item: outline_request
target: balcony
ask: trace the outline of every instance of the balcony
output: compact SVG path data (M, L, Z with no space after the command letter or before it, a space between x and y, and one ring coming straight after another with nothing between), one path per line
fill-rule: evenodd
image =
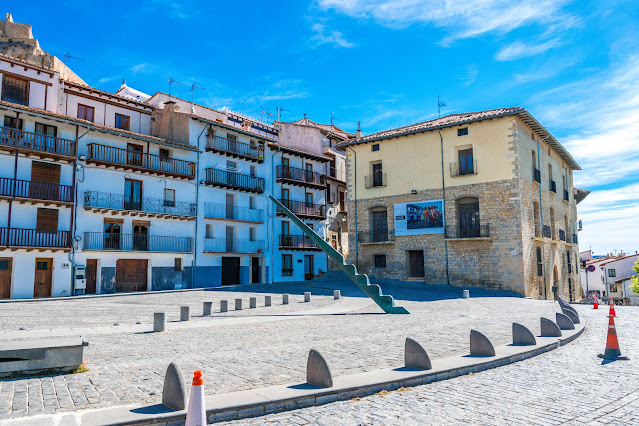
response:
M242 158L246 159L250 161L263 162L264 160L264 147L262 143L256 146L214 135L207 137L206 151L214 152L218 152L228 156Z
M279 235L279 250L314 250L318 251L322 250L307 236L305 235Z
M91 163L99 165L112 166L120 169L136 171L162 176L166 176L184 179L194 179L195 175L195 163L188 161L166 157L114 147L92 143L88 144L87 163Z
M15 228L8 228L4 227L0 229L0 245L5 246L11 249L40 249L41 251L50 249L55 250L70 250L71 246L71 231L45 231L33 229Z
M301 186L309 187L317 189L323 189L326 187L324 175L319 173L293 167L280 165L276 167L276 181L278 182Z
M469 175L477 175L477 160L474 160L472 165L470 168L466 167L467 168L460 168L459 162L450 163L450 173L451 177L455 177Z
M193 253L193 238L189 237L164 236L135 234L121 234L115 233L107 234L100 232L84 232L83 250L110 251L158 252L177 253Z
M572 236L572 243L574 244L578 244L578 239L577 234L573 233Z
M374 229L367 232L365 231L358 233L358 241L362 244L387 244L394 243L395 237L386 229Z
M70 161L75 160L76 150L76 145L75 141L34 133L7 127L0 127L0 149L8 150L12 152L15 150L29 154L38 155L44 157Z
M326 210L324 205L308 203L299 201L295 201L286 199L280 199L279 201L287 208L301 218L321 220L326 219ZM284 213L278 208L277 214L283 217Z
M533 181L538 183L541 184L541 174L539 169L533 168Z
M557 193L556 186L556 182L554 180L550 179L549 180L549 190L554 193Z
M377 173L365 176L365 187L368 188L383 187L387 186L387 178L386 173Z
M542 237L545 238L551 238L551 230L550 226L546 225L543 225L542 228Z
M342 182L346 182L346 173L344 170L340 170L333 167L329 167L328 169L328 173L326 175L327 178L331 178L338 181Z
M465 240L470 239L486 239L490 238L490 232L489 223L486 223L471 227L447 226L446 229L446 239L455 239L453 240L461 239Z
M569 201L569 192L566 190L564 190L564 198L563 196L564 201Z
M213 253L262 253L265 248L265 242L261 240L236 239L218 238L204 238L204 252Z
M559 240L565 242L566 240L566 235L564 230L560 229L558 231L559 236Z
M195 203L183 202L172 202L164 199L144 197L136 201L132 201L129 196L121 194L92 191L86 191L84 194L84 209L96 212L104 212L108 211L117 212L122 212L123 215L158 217L185 220L192 220L196 214L196 207Z
M21 201L28 201L33 203L42 202L46 204L67 205L73 205L73 187L71 186L15 179L7 178L0 178L0 197L17 199Z
M256 223L263 223L264 219L264 210L253 209L231 205L212 203L204 203L204 216L208 219L220 219Z
M264 179L244 174L211 168L206 168L206 174L205 185L227 188L240 191L256 193L264 193Z

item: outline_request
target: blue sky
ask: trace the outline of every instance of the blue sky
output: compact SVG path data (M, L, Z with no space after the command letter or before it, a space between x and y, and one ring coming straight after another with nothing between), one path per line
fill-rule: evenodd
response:
M405 0L217 1L149 1L71 2L15 2L9 11L17 22L30 23L43 48L61 59L66 52L86 60L68 60L68 65L90 84L114 92L125 77L129 85L148 93L168 90L167 78L173 77L184 85L173 84L172 94L216 108L227 107L259 118L262 110L275 114L277 106L283 107L282 120L300 119L305 112L315 121L328 122L334 111L337 125L352 132L360 120L365 134L436 117L438 94L447 104L441 114L509 106L525 106L571 151L584 170L575 174L576 185L594 191L578 208L585 229L580 233L580 250L591 248L599 255L612 250L639 251L639 5L636 1L498 0ZM193 83L201 88L188 91Z

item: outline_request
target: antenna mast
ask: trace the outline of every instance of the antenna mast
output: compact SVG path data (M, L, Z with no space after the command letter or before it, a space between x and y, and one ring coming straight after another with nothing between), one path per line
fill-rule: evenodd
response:
M446 107L447 105L445 102L441 101L439 95L437 97L438 111L438 115L441 119L441 107Z
M169 87L169 91L168 96L169 94L169 101L171 97L171 88L173 83L180 84L178 85L183 85L183 84L172 77L169 77L168 82Z

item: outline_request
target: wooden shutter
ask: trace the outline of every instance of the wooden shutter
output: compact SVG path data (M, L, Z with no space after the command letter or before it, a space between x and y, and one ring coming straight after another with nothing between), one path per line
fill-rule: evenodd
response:
M44 231L53 232L57 231L58 225L58 209L37 208L37 214L36 229L39 231Z
M31 182L40 182L56 184L60 184L60 179L61 167L59 164L55 164L43 162L34 161L32 162L31 177Z

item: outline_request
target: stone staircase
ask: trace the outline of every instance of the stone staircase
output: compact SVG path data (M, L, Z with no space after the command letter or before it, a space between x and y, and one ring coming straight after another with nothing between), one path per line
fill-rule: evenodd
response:
M269 197L277 206L284 213L316 244L320 247L333 262L361 289L387 313L396 314L410 314L404 307L396 306L393 296L383 294L379 285L375 284L371 284L367 275L358 273L355 265L347 264L343 256L328 243L305 224L294 214L276 199L269 194Z

